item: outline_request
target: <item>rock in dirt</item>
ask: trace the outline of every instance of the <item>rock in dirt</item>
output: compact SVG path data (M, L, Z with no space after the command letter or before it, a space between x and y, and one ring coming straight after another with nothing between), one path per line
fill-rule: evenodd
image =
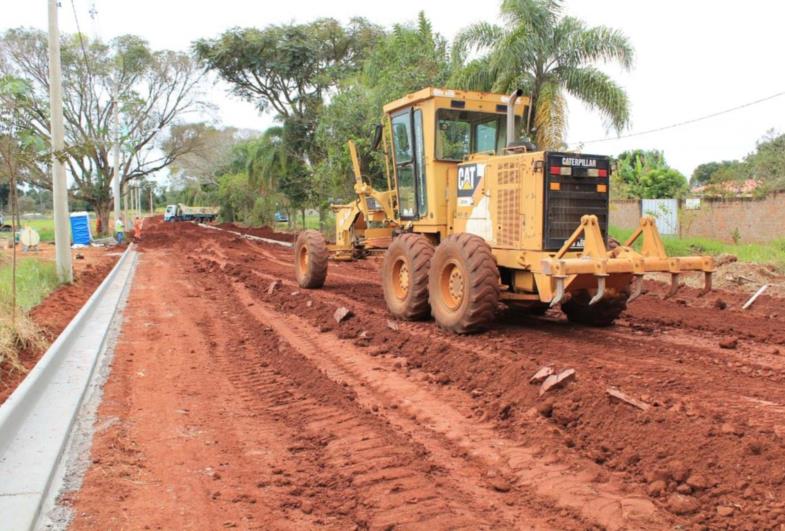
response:
M643 411L647 411L651 406L643 401L636 399L622 392L615 388L610 388L606 389L606 393L613 398L620 400L639 409Z
M738 339L734 337L730 337L722 340L719 343L720 348L727 349L736 349L738 346Z
M664 480L656 480L649 484L647 488L647 492L649 496L654 497L658 497L662 495L666 490L667 486Z
M500 492L510 492L510 489L512 489L512 484L508 481L502 475L495 471L490 471L488 474L488 483L495 491Z
M392 330L394 331L398 331L399 330L399 326L398 323L392 320L388 319L387 322L387 327Z
M445 373L441 373L436 376L435 381L437 383L441 385L446 385L450 383L451 381L450 376Z
M690 474L690 469L683 461L679 460L673 460L668 463L667 468L668 473L671 478L680 483L686 481Z
M539 395L541 396L552 389L563 386L567 382L574 379L576 375L576 371L573 369L566 369L557 374L553 374L547 377L540 388Z
M271 282L267 289L267 294L270 295L281 285L281 281L279 280L273 280L275 281Z
M708 488L712 486L708 479L704 476L700 474L691 474L686 481L686 484L695 489L700 490Z
M718 515L722 517L726 517L731 516L734 512L734 507L726 506L718 506L716 509Z
M726 422L721 425L720 430L723 434L730 435L734 435L741 436L744 434L744 430L739 426Z
M549 366L542 366L530 379L530 383L535 384L539 384L543 382L547 378L553 374L554 372L553 368Z
M552 401L547 401L540 404L536 407L537 412L541 415L545 417L549 417L552 415L554 406Z
M340 307L335 310L333 316L336 323L340 323L345 320L352 316L353 314L350 310L344 307Z
M678 515L690 514L696 511L700 507L697 499L691 496L676 493L669 496L667 500L667 505L670 511Z

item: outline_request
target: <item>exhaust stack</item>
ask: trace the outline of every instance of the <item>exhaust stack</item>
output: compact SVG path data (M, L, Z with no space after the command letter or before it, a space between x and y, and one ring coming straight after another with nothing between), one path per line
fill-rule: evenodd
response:
M515 142L515 113L514 106L516 101L523 93L522 89L517 89L510 94L507 104L507 119L506 132L507 142L506 144L508 148Z

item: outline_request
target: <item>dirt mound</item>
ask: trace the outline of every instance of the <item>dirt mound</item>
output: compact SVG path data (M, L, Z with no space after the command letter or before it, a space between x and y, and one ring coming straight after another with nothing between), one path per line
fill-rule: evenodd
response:
M267 226L259 227L249 227L241 226L231 223L224 223L217 226L221 228L255 236L287 242L293 242L297 235L290 233L284 233L276 231L272 228Z

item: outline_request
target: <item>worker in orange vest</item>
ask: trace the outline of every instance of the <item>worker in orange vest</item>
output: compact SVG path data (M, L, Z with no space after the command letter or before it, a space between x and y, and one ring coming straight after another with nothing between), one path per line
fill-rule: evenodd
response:
M142 219L138 216L137 216L134 221L134 238L137 240L141 240L142 234L142 227L143 223Z

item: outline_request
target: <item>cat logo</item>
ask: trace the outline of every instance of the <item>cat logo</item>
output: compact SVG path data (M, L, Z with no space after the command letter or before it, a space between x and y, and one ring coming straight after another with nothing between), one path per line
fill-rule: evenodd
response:
M475 179L477 171L476 165L471 165L469 166L461 166L458 170L458 187L459 191L469 192L473 192L475 187Z

